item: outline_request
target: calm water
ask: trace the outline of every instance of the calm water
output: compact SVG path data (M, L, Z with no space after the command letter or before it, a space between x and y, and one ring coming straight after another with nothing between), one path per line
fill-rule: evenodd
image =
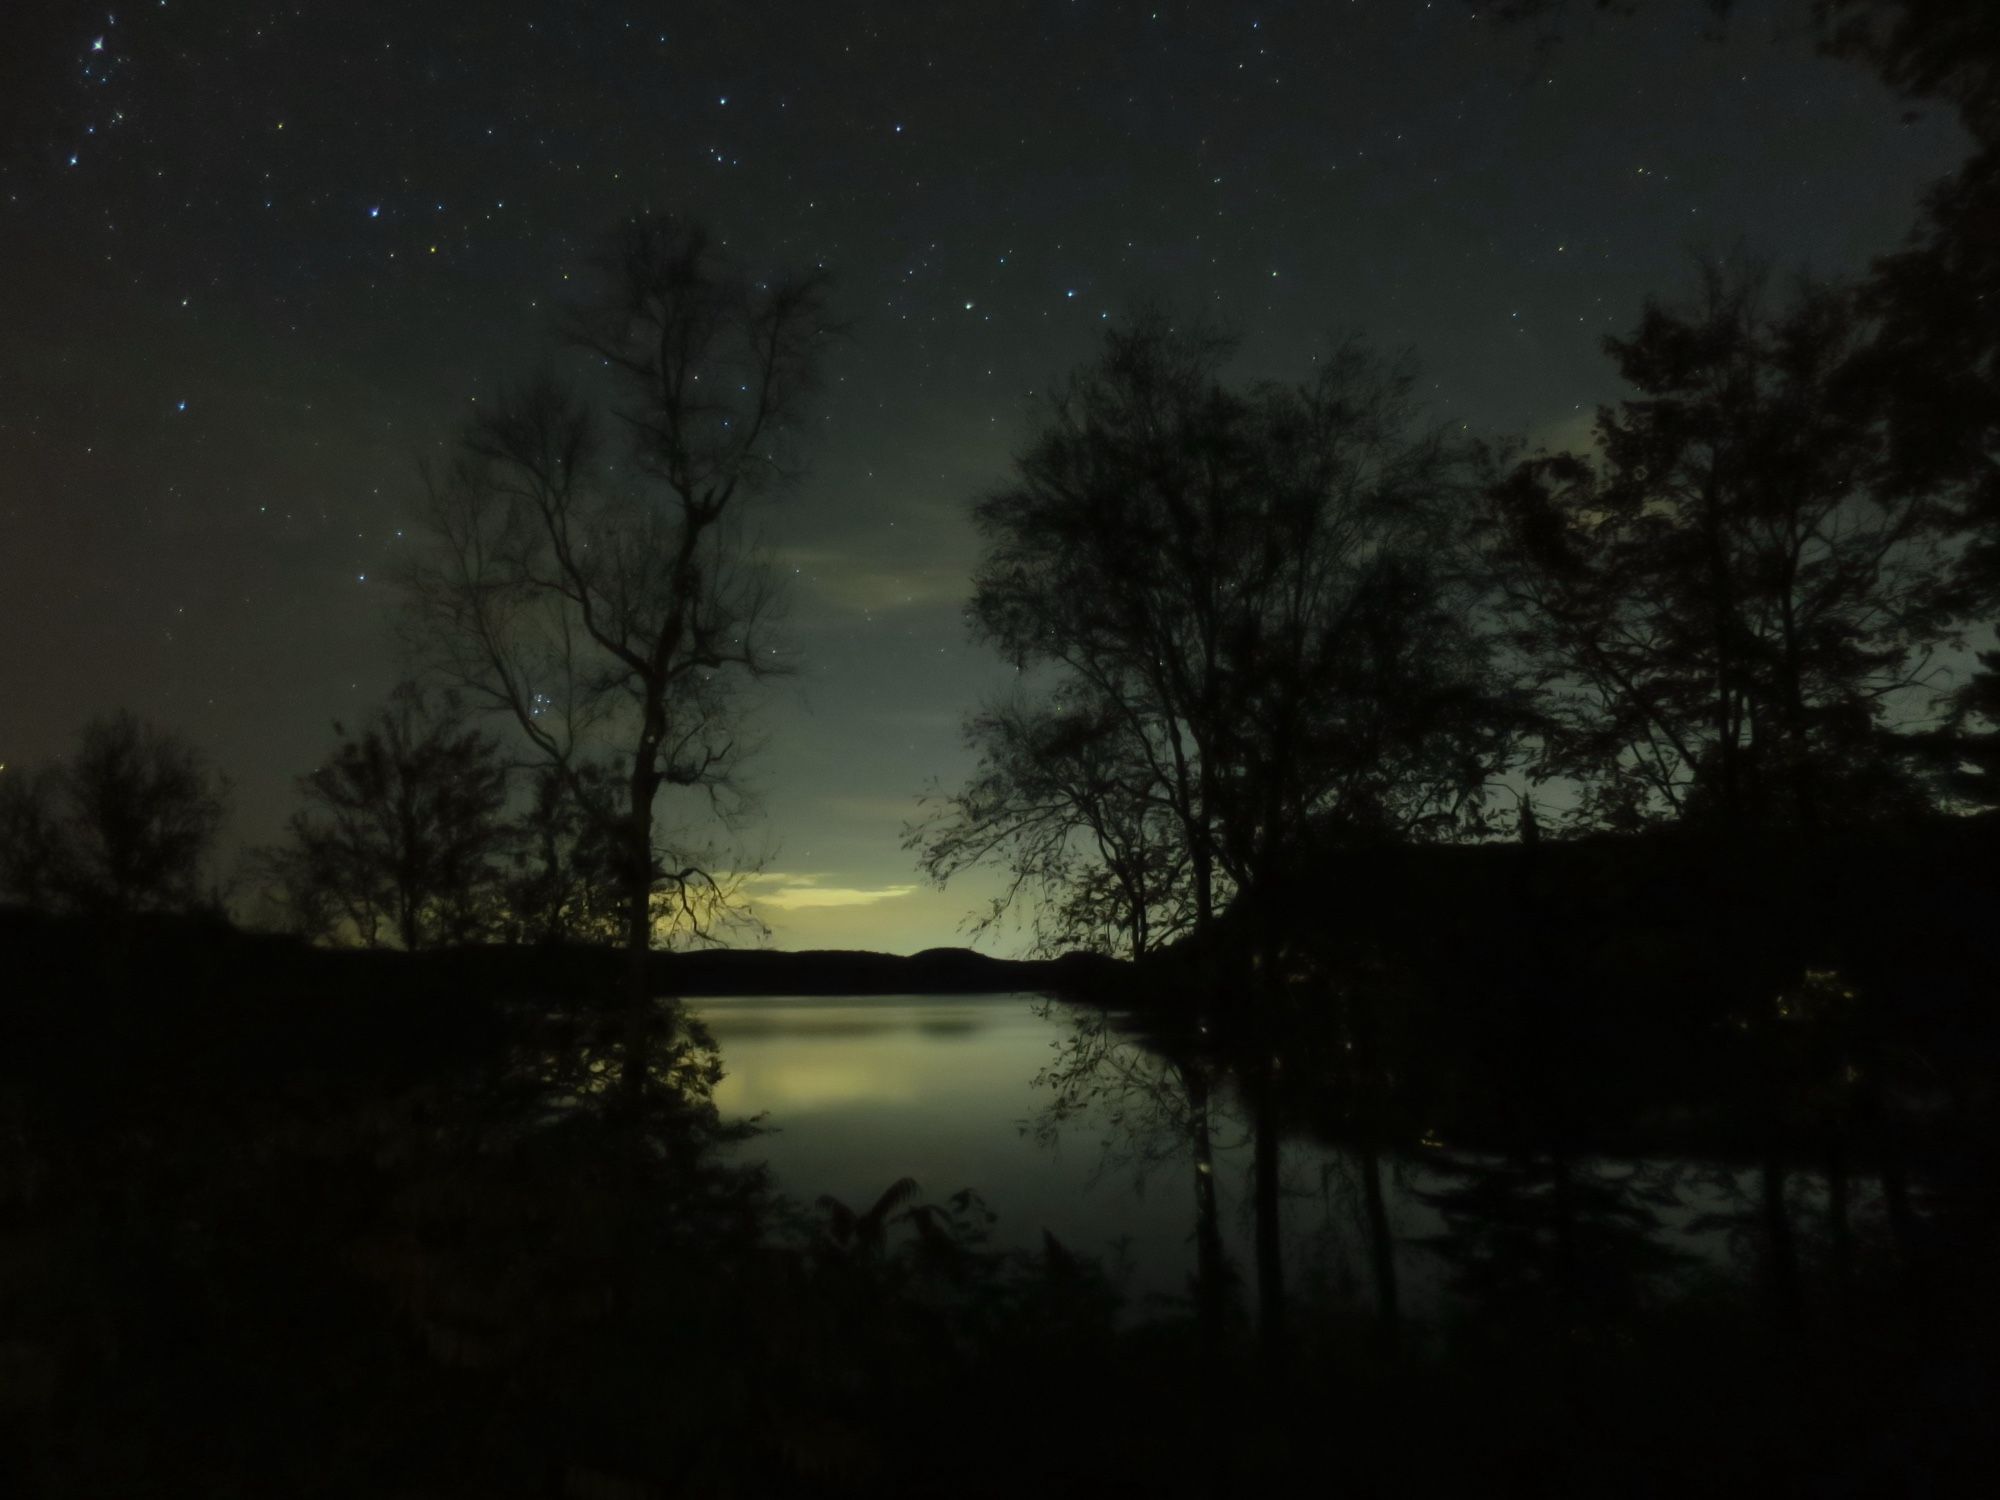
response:
M1123 1080L1080 1115L1053 1121L1054 1091L1040 1075L1072 1056L1077 1013L1026 994L990 996L761 997L692 999L720 1046L726 1075L716 1097L725 1117L759 1117L765 1132L740 1150L769 1162L781 1190L805 1204L829 1194L859 1211L906 1175L934 1202L971 1187L995 1214L994 1247L1038 1249L1046 1231L1070 1248L1124 1267L1124 1287L1137 1300L1184 1295L1193 1268L1194 1164L1185 1131L1158 1108L1145 1085L1162 1077L1161 1064L1134 1040L1113 1041L1095 1074ZM1366 1304L1372 1289L1356 1163L1345 1153L1320 1143L1291 1141L1282 1152L1288 1282L1302 1291ZM1421 1316L1444 1306L1447 1266L1424 1245L1447 1229L1446 1220L1421 1194L1449 1186L1440 1157L1422 1153L1386 1162L1385 1192L1404 1310ZM1744 1212L1756 1197L1752 1173L1681 1165L1677 1189L1651 1200L1665 1241L1689 1256L1688 1266L1719 1268L1733 1258L1731 1235L1720 1228L1692 1229L1703 1216ZM1223 1104L1213 1134L1224 1235L1239 1276L1250 1268L1249 1133ZM1825 1200L1821 1183L1795 1175L1791 1193L1795 1214L1811 1220ZM1576 1165L1579 1175L1600 1183L1633 1182L1634 1163L1606 1161ZM1857 1182L1855 1208L1866 1220L1874 1196ZM1655 1181L1668 1163L1649 1163L1644 1172Z
M689 1002L714 1032L727 1073L716 1097L726 1117L762 1116L767 1132L744 1149L769 1161L782 1191L807 1202L827 1193L861 1210L899 1177L912 1176L931 1200L974 1187L997 1216L995 1245L1038 1248L1045 1230L1075 1250L1129 1261L1128 1290L1138 1296L1182 1293L1193 1264L1193 1160L1177 1131L1125 1097L1047 1130L1052 1090L1035 1082L1071 1035L1067 1012L1028 995L699 999ZM1351 1173L1337 1152L1293 1144L1285 1155L1291 1275L1363 1298L1368 1292ZM1249 1265L1247 1131L1225 1115L1214 1140L1224 1223L1239 1270ZM1393 1193L1392 1212L1399 1237L1427 1234L1439 1227L1436 1214L1404 1193ZM1427 1255L1405 1253L1408 1295L1421 1300L1435 1273ZM1123 1043L1119 1063L1143 1071L1150 1061L1136 1044Z

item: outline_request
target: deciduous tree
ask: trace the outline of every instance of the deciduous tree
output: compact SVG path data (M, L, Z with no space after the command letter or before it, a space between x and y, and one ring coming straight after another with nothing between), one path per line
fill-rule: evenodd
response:
M1175 825L1187 868L1192 922L1207 925L1223 888L1255 904L1259 892L1293 877L1312 842L1361 833L1410 832L1473 818L1506 742L1461 581L1439 562L1463 487L1463 452L1418 419L1410 374L1351 342L1332 349L1305 383L1229 389L1220 378L1228 343L1155 314L1108 334L1103 355L1055 396L1013 482L981 500L974 513L987 547L974 581L976 630L1022 670L1045 677L1090 715L1092 742L1117 740L1123 783Z
M32 902L99 915L190 910L208 899L209 860L226 811L227 783L188 742L125 711L86 724L76 753L67 761L37 771L8 771L0 780L0 881L10 893Z
M1466 493L1466 453L1418 415L1411 373L1350 342L1333 347L1305 382L1231 388L1222 378L1229 342L1154 312L1108 333L1102 355L1053 395L1012 479L974 508L985 551L975 575L975 630L1050 696L1042 706L1001 708L972 722L984 756L979 776L918 839L934 874L990 854L1061 904L1110 895L1135 932L1159 905L1211 940L1225 901L1243 943L1233 985L1250 1057L1273 1060L1286 992L1275 896L1316 876L1315 853L1340 840L1427 836L1478 825L1486 787L1506 757L1516 709L1494 681L1466 579L1445 564ZM1255 1121L1260 1322L1276 1351L1283 1321L1274 1060L1247 1079Z
M304 807L289 822L290 843L277 856L296 907L324 919L335 914L354 937L371 948L390 935L406 950L469 940L492 929L507 828L508 777L498 742L474 726L456 694L433 695L406 681L353 735L335 723L341 742L328 762L299 780Z
M1691 304L1649 303L1636 331L1606 346L1636 396L1598 413L1595 452L1536 457L1519 465L1489 495L1493 558L1517 645L1541 670L1551 712L1538 774L1571 777L1587 789L1582 811L1594 823L1632 827L1665 818L1704 818L1731 830L1786 826L1807 829L1905 804L1888 734L1898 711L1922 712L1935 675L1933 649L1950 640L1969 598L1952 580L1953 507L1924 490L1900 483L1888 467L1885 407L1867 368L1870 327L1849 289L1802 281L1787 300L1772 299L1761 271L1707 264Z
M793 455L829 336L825 275L817 270L759 280L732 262L701 229L674 220L633 219L603 259L603 294L575 314L569 333L615 391L607 406L549 377L507 393L466 427L449 468L431 475L429 519L434 546L412 580L414 634L435 665L479 700L511 717L541 764L555 771L616 844L631 1027L624 1069L634 1091L645 1079L645 1039L654 1025L648 957L656 931L655 893L664 889L688 921L699 921L717 893L713 857L698 841L664 849L656 822L663 788L692 793L724 820L742 804L740 688L778 669L772 582L745 538L743 507L797 478ZM583 796L590 766L623 781L616 808Z
M1008 881L978 925L983 929L1024 901L1030 906L1035 950L1049 956L1078 949L1141 958L1189 929L1193 917L1187 846L1149 761L1135 751L1115 713L1072 683L1043 703L1019 695L976 712L966 723L966 740L980 755L977 772L962 789L929 799L924 815L906 831L905 846L918 851L921 870L941 886L966 869L996 860L1006 866Z

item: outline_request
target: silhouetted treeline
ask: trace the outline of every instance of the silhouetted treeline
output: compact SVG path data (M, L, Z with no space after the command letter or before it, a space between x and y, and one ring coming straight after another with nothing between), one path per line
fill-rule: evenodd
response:
M1741 1076L1768 1026L1808 1031L1806 993L1838 989L1842 1017L1820 1016L1876 1087L1898 1088L1927 1109L1989 1098L2000 1067L2000 944L1991 917L2000 906L2000 824L1990 817L1943 817L1865 831L1805 849L1788 840L1732 846L1726 861L1704 837L1674 830L1531 844L1361 845L1326 853L1320 879L1301 883L1277 911L1285 978L1276 1017L1297 1089L1338 1109L1368 1071L1394 1072L1398 1097L1392 1135L1406 1143L1433 1129L1504 1143L1514 1118L1566 1098L1580 1111L1574 1124L1594 1150L1743 1147L1743 1110L1757 1085ZM1197 1025L1225 1059L1253 1043L1242 1013L1214 1003L1209 975L1229 970L1242 919L1223 919L1206 960L1192 944L1138 965L1109 969L1073 992L1083 1001L1126 1006L1170 1029Z
M604 945L490 944L415 952L312 945L295 935L243 931L218 914L163 914L138 920L125 944L106 944L94 924L25 907L0 905L0 942L10 962L15 1013L68 1003L62 996L103 993L103 986L130 987L170 1015L175 1003L217 990L356 997L393 995L402 1003L424 1003L424 996L465 990L502 999L541 994L586 1009L598 1004L623 972L617 951ZM651 955L651 982L659 993L691 996L973 994L1099 989L1118 964L1086 953L1055 960L1009 960L955 947L902 955L853 950L713 949Z

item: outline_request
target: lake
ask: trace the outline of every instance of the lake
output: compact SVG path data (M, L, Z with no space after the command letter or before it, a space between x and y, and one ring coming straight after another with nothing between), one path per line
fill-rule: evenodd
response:
M1032 994L695 998L687 1003L709 1025L727 1071L715 1097L726 1119L758 1117L765 1131L738 1150L769 1163L781 1191L806 1204L826 1194L862 1211L898 1178L911 1177L932 1202L972 1187L995 1213L994 1246L1038 1250L1046 1231L1071 1249L1123 1267L1124 1289L1137 1301L1185 1295L1194 1265L1195 1169L1186 1134L1151 1104L1145 1088L1114 1088L1080 1114L1052 1119L1056 1093L1042 1075L1065 1060L1084 1014ZM1372 1287L1357 1159L1323 1142L1291 1140L1282 1155L1287 1281L1302 1291L1366 1306ZM1729 1231L1704 1217L1748 1213L1756 1194L1755 1174L1743 1168L1605 1159L1574 1164L1575 1180L1623 1202L1628 1189L1650 1189L1661 1242L1687 1256L1686 1266L1721 1269L1737 1259ZM1453 1227L1428 1196L1447 1190L1499 1159L1461 1153L1417 1153L1387 1160L1384 1187L1403 1307L1420 1317L1443 1306L1448 1267L1426 1244ZM1217 1107L1214 1162L1225 1242L1238 1274L1251 1268L1250 1134L1226 1097ZM1140 1042L1115 1030L1102 1050L1100 1073L1143 1082L1161 1077L1161 1065ZM1810 1221L1825 1204L1822 1182L1794 1173L1790 1195L1795 1213ZM1879 1196L1856 1183L1855 1209L1864 1220L1879 1211ZM1546 1190L1530 1185L1522 1193L1546 1203Z
M1045 1231L1069 1248L1126 1265L1125 1289L1137 1299L1183 1294L1193 1269L1194 1161L1183 1134L1124 1092L1075 1118L1050 1120L1054 1091L1037 1077L1060 1060L1073 1031L1073 1012L1032 995L1002 995L696 998L688 1001L718 1042L726 1072L715 1098L726 1119L759 1117L766 1131L740 1150L768 1162L782 1191L806 1203L828 1194L861 1211L901 1176L913 1177L931 1201L973 1187L997 1216L992 1235L998 1247L1039 1248ZM1289 1142L1284 1153L1288 1276L1297 1286L1363 1302L1370 1293L1356 1172L1346 1153L1315 1143ZM1423 1163L1404 1161L1389 1172L1388 1195L1404 1299L1414 1312L1436 1303L1440 1265L1415 1242L1442 1230L1443 1218L1414 1191L1437 1184ZM1224 1234L1239 1273L1250 1267L1249 1133L1226 1105L1220 1110L1214 1156ZM1112 1042L1119 1066L1146 1071L1149 1056L1135 1040Z

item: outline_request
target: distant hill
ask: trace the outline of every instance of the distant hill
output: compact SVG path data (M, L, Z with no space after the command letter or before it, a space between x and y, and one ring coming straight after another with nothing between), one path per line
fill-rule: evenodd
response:
M115 973L118 982L161 995L247 988L320 994L435 995L443 989L489 995L617 990L623 970L623 953L611 948L495 945L407 954L397 950L321 949L289 937L242 932L213 917L143 917L112 933L75 918L57 917L0 902L0 959L23 995L83 995ZM1084 953L1046 961L1003 960L962 948L934 948L909 956L850 950L775 951L722 949L655 953L652 964L659 993L696 996L978 993L1095 988L1124 966Z
M963 948L933 948L908 956L846 950L777 951L717 949L662 956L655 962L665 986L685 995L793 994L818 995L941 993L987 993L1045 989L1076 985L1112 962L1081 953L1050 961L1003 960Z

